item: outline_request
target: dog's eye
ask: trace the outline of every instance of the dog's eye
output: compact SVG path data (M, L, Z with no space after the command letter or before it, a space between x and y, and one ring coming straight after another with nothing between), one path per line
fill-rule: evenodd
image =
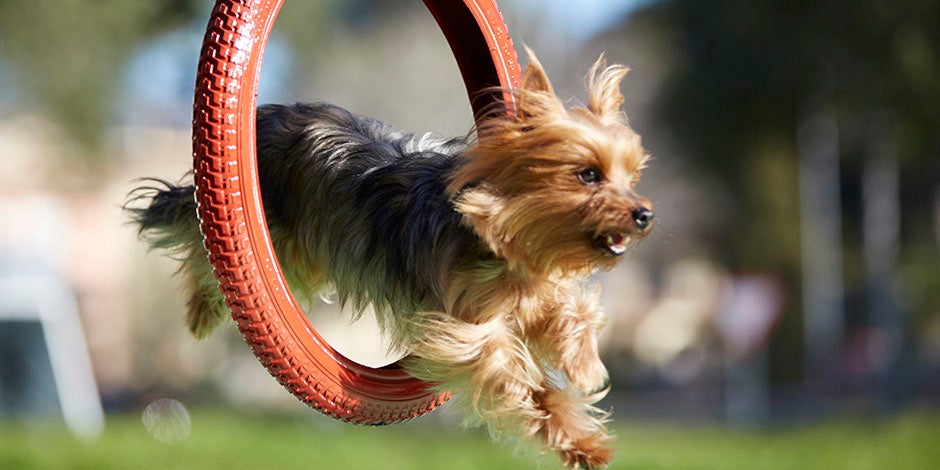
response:
M601 178L600 172L594 168L586 168L578 173L578 178L583 184L590 185L594 185L600 182Z

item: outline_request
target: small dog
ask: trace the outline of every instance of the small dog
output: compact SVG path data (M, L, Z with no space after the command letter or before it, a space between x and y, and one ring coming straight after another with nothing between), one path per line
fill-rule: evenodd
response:
M633 192L648 156L620 109L623 99L618 86L629 69L599 59L589 71L589 105L567 109L556 96L540 63L531 52L513 117L495 112L477 126L476 138L442 140L430 135L405 134L385 124L327 104L266 105L257 112L258 169L266 215L275 249L294 293L304 295L334 290L342 302L350 301L358 312L371 303L396 346L409 352L403 364L412 375L451 391L468 424L485 425L498 440L539 439L544 447L556 451L566 467L599 468L613 458L603 412L593 405L607 393L607 372L598 355L596 334L606 320L590 277L599 269L611 269L627 250L652 230L653 205ZM205 337L228 314L201 241L191 185L178 186L163 182L160 187L140 187L131 194L147 205L127 210L152 247L165 249L180 259L189 297L187 323L195 337Z

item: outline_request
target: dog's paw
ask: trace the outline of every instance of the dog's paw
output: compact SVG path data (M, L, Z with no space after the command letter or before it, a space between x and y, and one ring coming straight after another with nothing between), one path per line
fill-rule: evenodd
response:
M592 360L585 360L566 365L568 366L563 369L571 384L581 391L587 394L595 393L607 388L609 381L608 373L602 362L596 358Z
M610 441L610 437L602 433L598 433L591 436L574 442L571 448L559 450L559 457L563 465L568 468L577 469L592 470L604 468L610 463L613 458L613 450L609 445Z

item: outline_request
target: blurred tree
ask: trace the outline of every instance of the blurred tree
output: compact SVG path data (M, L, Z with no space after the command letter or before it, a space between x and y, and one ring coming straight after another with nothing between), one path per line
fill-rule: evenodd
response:
M154 2L143 2L132 0L101 0L94 2L79 0L61 0L54 2L22 0L0 0L0 55L21 88L27 104L61 124L68 135L84 148L80 155L101 164L108 154L102 148L103 132L115 119L119 88L123 79L123 67L137 48L158 36L195 21L202 23L213 3L209 0L165 0ZM311 45L320 44L324 37L322 28L363 25L401 6L375 0L357 0L351 1L319 0L286 3L278 19L277 30L292 47L301 72L313 65Z
M93 160L102 160L106 153L100 151L104 126L108 124L114 108L117 90L122 80L122 68L128 56L136 46L191 19L197 12L207 8L207 2L199 0L165 0L157 2L142 2L131 0L103 0L92 2L77 0L61 0L54 2L22 0L7 0L0 3L0 51L32 105L62 124L67 133L88 150L81 153Z
M783 152L779 165L794 164L797 120L809 105L827 108L847 127L844 157L865 157L866 135L853 134L873 112L891 114L898 133L897 143L907 179L929 194L938 174L936 154L940 151L940 82L934 79L940 72L940 3L929 0L909 0L901 3L867 0L847 4L837 1L753 2L743 0L718 3L676 0L653 3L632 20L652 22L673 32L679 39L671 77L661 90L657 106L662 121L676 131L706 171L725 181L739 195L740 211L754 221L758 202L769 197L761 193L782 192L785 188L760 178L761 168L774 163L750 161L756 159L773 159L774 147ZM733 265L752 267L771 254L761 247L754 254L739 250L748 244L730 243L739 249L727 253ZM915 197L903 202L917 213L929 208L931 197ZM741 239L754 240L753 230L765 230L763 221L750 229L735 225ZM784 176L779 169L767 173Z
M901 274L907 276L909 308L921 316L940 312L940 270L932 224L940 179L940 80L940 3L932 0L864 0L848 3L835 0L782 2L662 0L635 12L620 29L644 29L669 38L674 47L666 56L669 71L654 103L659 124L669 128L699 173L722 182L728 193L714 199L728 204L713 209L728 222L724 231L714 242L712 255L735 270L765 270L782 274L795 294L799 294L800 253L797 127L805 115L822 110L838 121L846 247L847 280L856 291L866 288L853 267L862 267L859 235L861 222L861 176L866 162L885 150L879 141L887 137L899 162L901 222ZM799 316L789 315L784 328L788 350L799 344ZM873 129L874 120L884 125Z

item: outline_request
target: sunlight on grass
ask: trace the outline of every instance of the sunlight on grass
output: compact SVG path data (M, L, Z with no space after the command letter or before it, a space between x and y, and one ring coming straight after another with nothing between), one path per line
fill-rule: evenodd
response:
M187 440L169 446L151 436L137 415L109 416L103 436L92 442L79 441L58 425L0 423L0 469L68 468L73 469L125 469L129 468L182 469L240 468L315 469L325 468L350 469L559 469L552 456L514 455L513 450L493 445L484 433L474 430L456 430L442 424L420 420L392 427L366 428L331 422L317 416L288 417L255 415L197 409L192 411L192 432ZM940 433L940 414L928 412L910 413L880 422L857 420L838 420L815 425L774 430L747 431L708 427L626 423L616 424L618 453L613 468L688 469L710 468L729 469L927 469L940 460L940 448L934 444Z

